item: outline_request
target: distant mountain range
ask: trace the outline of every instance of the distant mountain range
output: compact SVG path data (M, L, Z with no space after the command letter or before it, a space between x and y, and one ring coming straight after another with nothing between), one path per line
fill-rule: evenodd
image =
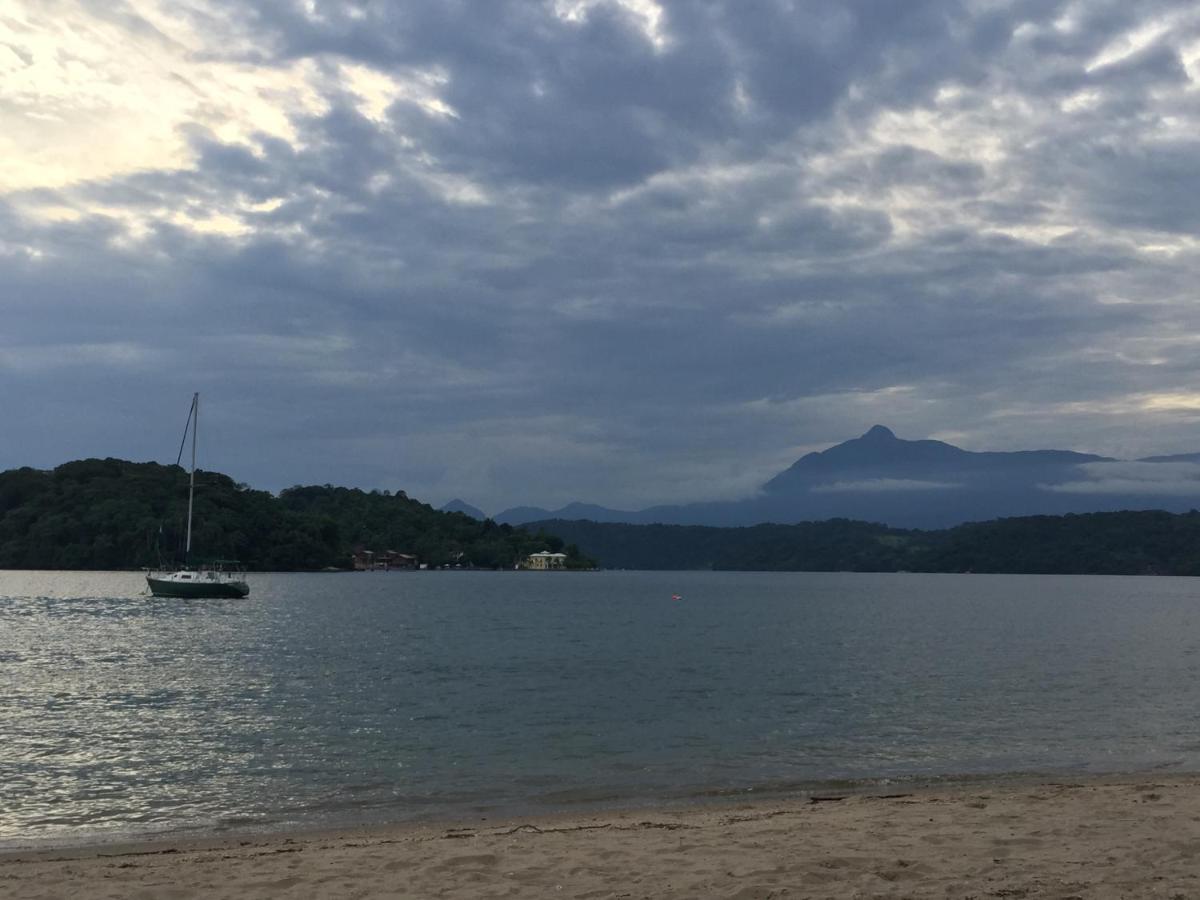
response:
M1200 505L1200 453L1150 457L1132 461L1062 450L971 452L937 440L904 440L880 424L858 437L821 452L809 453L764 484L756 496L743 500L652 507L635 512L576 502L557 510L515 506L495 516L497 522L518 525L555 519L644 524L743 526L769 522L785 524L841 517L905 528L944 528L966 522L1006 517L1146 509L1184 512Z

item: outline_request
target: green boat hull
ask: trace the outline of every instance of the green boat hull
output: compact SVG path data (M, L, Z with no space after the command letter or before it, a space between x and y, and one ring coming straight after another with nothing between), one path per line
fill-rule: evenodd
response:
M244 581L198 579L194 581L184 581L160 579L147 575L147 583L152 594L157 597L189 599L245 598L249 593L249 587Z

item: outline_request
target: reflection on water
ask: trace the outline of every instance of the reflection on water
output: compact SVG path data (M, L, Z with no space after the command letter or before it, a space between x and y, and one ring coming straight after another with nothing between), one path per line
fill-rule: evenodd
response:
M1194 583L1185 579L718 573L392 573L254 576L248 600L171 600L146 597L141 573L0 573L0 839L78 838L87 833L377 821L596 800L621 802L839 779L922 777L976 773L1106 771L1163 766L1196 769L1200 739L1194 727L1200 638Z

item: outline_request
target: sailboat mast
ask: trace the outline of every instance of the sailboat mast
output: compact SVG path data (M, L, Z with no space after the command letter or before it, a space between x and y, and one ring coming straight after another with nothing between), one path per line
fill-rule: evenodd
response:
M199 395L197 391L193 396L192 411L192 445L191 464L189 484L188 516L187 521L187 531L185 551L185 561L190 553L195 476L196 446L198 422Z

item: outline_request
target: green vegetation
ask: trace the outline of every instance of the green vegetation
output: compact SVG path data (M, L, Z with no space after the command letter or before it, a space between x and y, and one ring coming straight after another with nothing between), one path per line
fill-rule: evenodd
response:
M1159 511L1131 511L1002 519L935 531L908 530L841 519L792 525L767 524L741 528L717 528L698 526L634 525L552 520L528 526L547 528L611 568L795 571L954 572L1056 574L1200 575L1200 511L1177 515Z
M530 553L545 549L568 554L568 568L587 568L594 564L554 535L438 511L399 492L395 494L327 486L293 487L276 495L251 489L219 473L197 471L192 545L194 558L236 559L258 570L309 570L348 567L354 549L392 550L416 555L423 564L508 568ZM111 459L70 462L48 472L29 468L0 472L0 568L61 569L117 569L153 566L182 560L187 504L187 472L179 467Z
M309 570L348 566L354 549L411 553L430 566L456 565L510 569L515 561L541 549L566 552L570 569L592 567L594 557L610 568L799 571L880 571L1080 574L1200 574L1200 513L1118 512L1002 519L936 531L909 530L841 519L792 525L766 524L743 528L612 524L555 520L518 528L436 510L405 495L328 486L292 487L278 496L248 488L219 473L197 472L193 543L195 557L237 559L259 570ZM113 569L152 566L181 560L187 501L187 473L181 467L93 458L66 464L48 472L25 468L0 473L0 568Z

